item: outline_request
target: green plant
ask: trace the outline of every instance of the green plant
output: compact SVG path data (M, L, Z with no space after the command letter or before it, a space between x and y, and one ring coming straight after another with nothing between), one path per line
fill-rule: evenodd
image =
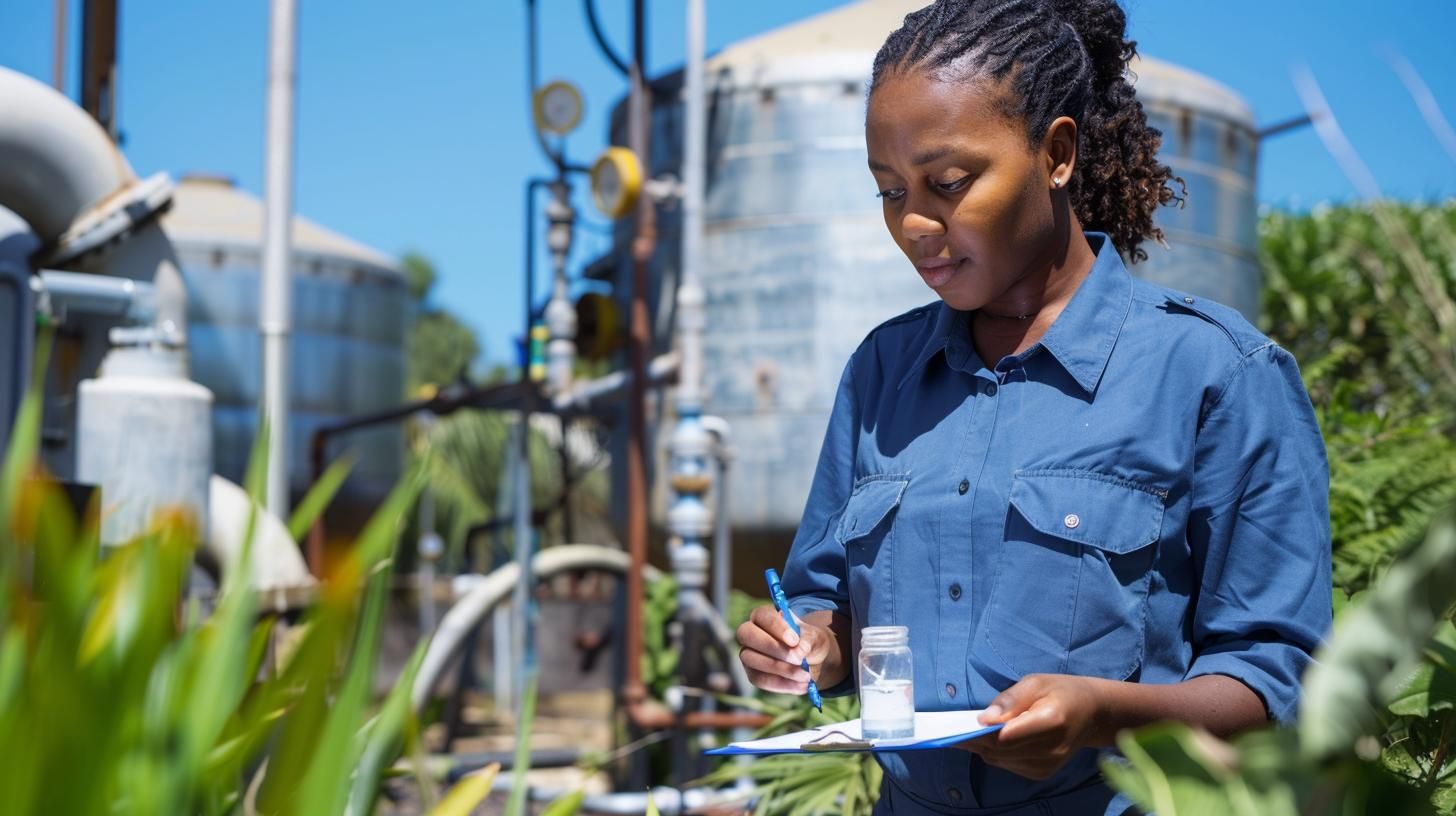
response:
M1105 760L1103 768L1108 780L1144 808L1164 816L1182 813L1323 814L1456 812L1456 756L1452 756L1456 679L1456 631L1449 616L1456 601L1456 513L1442 514L1420 545L1391 566L1381 581L1344 607L1334 633L1305 678L1303 703L1297 727L1256 731L1225 743L1180 724L1163 724L1121 735L1117 743L1127 761Z
M1442 429L1449 433L1456 430L1456 295L1456 202L1426 205L1385 202L1319 207L1308 213L1270 212L1259 220L1260 263L1264 275L1261 327L1300 361L1315 405L1333 403L1337 390L1353 409L1384 415L1434 414L1443 418Z
M810 816L814 814L837 813L850 816L869 813L878 798L883 771L870 753L837 752L824 754L767 756L746 765L728 761L702 780L703 784L722 785L744 777L752 779L757 785L758 801L754 812L763 816ZM779 697L768 699L722 698L727 702L772 715L774 719L756 735L763 737L834 723L858 717L858 699L853 696L826 699L823 712L812 709L801 697Z
M372 519L349 554L321 584L318 600L305 614L292 650L272 668L264 667L275 623L255 604L245 559L229 566L210 615L184 593L197 533L193 520L178 512L162 513L145 533L102 557L95 524L78 523L60 489L34 470L41 403L34 387L22 406L0 476L0 757L0 813L368 813L373 805L380 776L415 730L407 694L424 649L412 659L397 686L376 709L370 695L396 530L422 485L419 470L406 477ZM304 529L342 479L330 477L304 503L289 529ZM255 499L262 494L264 446L259 444L249 469L248 488Z
M1354 410L1338 400L1317 412L1324 432L1330 471L1330 505L1334 585L1349 595L1369 586L1396 557L1417 545L1437 510L1456 502L1456 441L1442 430L1448 418L1430 413L1402 419Z

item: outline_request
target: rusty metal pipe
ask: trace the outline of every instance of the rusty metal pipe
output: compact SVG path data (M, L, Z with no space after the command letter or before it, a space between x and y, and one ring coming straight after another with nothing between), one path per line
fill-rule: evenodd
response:
M641 677L640 663L643 647L642 616L643 591L642 570L646 562L648 538L647 501L646 377L647 359L650 351L651 329L646 300L650 263L656 244L655 205L650 195L642 195L638 204L635 236L632 246L633 270L630 315L629 356L631 374L628 410L627 491L627 541L631 564L627 575L626 678L622 694L630 716L647 696ZM633 0L633 59L630 67L629 124L629 144L650 176L650 125L651 105L645 71L645 0Z

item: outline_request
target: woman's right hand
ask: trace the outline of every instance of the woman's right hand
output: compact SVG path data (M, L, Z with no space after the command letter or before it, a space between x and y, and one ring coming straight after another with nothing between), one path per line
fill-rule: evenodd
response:
M821 623L796 617L801 633L796 635L773 605L763 605L754 609L749 618L737 630L737 639L741 647L739 655L751 683L761 690L778 693L805 694L811 674L804 671L801 665L806 659L816 683L820 683L825 662L837 644L830 627Z

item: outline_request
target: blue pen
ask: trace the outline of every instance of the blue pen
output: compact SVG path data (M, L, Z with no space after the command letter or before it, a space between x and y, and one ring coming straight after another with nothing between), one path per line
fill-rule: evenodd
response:
M790 610L789 605L778 575L773 568L767 568L765 573L772 601L791 629L797 636L801 633ZM823 702L812 676L808 683L807 693L809 700L818 710L822 711ZM805 671L809 671L809 665L806 659L800 664Z

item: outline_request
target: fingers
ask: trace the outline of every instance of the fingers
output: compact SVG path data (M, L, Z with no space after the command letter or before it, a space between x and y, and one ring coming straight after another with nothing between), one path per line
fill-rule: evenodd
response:
M792 664L745 648L740 651L740 659L746 669L768 675L772 675L795 682L806 684L810 678L809 672L805 671L799 664Z
M771 692L795 694L805 694L810 676L802 667L808 647L789 627L773 606L761 606L752 611L749 619L738 628L736 635L741 648L739 655L751 683L758 688Z
M1028 675L998 695L986 708L980 718L983 724L992 725L1006 723L1032 706L1041 695L1043 685L1040 675Z
M778 641L789 647L799 646L800 637L790 627L776 608L770 605L762 605L753 610L749 620Z
M806 648L798 636L793 633L771 607L759 607L753 611L749 620L739 627L736 634L739 643L743 648L794 664L800 663L804 660Z
M754 686L765 691L798 695L806 693L810 675L801 668L746 649L739 652L748 677Z

